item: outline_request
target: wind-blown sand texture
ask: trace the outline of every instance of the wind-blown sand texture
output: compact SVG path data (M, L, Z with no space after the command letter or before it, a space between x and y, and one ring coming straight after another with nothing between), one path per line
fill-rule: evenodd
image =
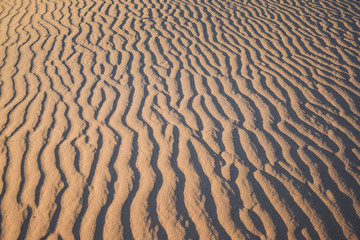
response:
M0 0L0 239L265 239L360 239L360 4L358 0L75 0Z

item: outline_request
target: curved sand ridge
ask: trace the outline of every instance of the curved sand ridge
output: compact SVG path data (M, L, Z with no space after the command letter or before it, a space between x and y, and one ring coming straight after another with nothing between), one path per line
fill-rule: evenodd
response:
M108 0L1 0L0 5L0 232L1 239L279 239L359 239L360 231L360 6L357 0L290 0L286 1L226 0L141 0L118 1Z

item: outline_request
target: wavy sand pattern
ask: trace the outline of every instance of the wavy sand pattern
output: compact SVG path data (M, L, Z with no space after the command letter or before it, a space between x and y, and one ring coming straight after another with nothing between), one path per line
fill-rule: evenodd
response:
M0 0L0 239L360 239L360 3L355 0L73 0Z

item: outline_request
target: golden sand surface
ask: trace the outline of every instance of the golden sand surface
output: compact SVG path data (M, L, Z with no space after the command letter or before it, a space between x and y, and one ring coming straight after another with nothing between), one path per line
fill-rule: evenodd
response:
M356 0L0 0L0 239L85 239L176 239L333 239L360 239L360 1Z

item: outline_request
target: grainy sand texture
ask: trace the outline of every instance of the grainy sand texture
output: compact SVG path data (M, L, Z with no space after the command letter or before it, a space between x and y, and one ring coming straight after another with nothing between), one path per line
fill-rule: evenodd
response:
M83 239L136 239L140 240L161 239L322 239L326 240L360 239L360 1L356 0L0 0L0 239L56 239L60 240Z

